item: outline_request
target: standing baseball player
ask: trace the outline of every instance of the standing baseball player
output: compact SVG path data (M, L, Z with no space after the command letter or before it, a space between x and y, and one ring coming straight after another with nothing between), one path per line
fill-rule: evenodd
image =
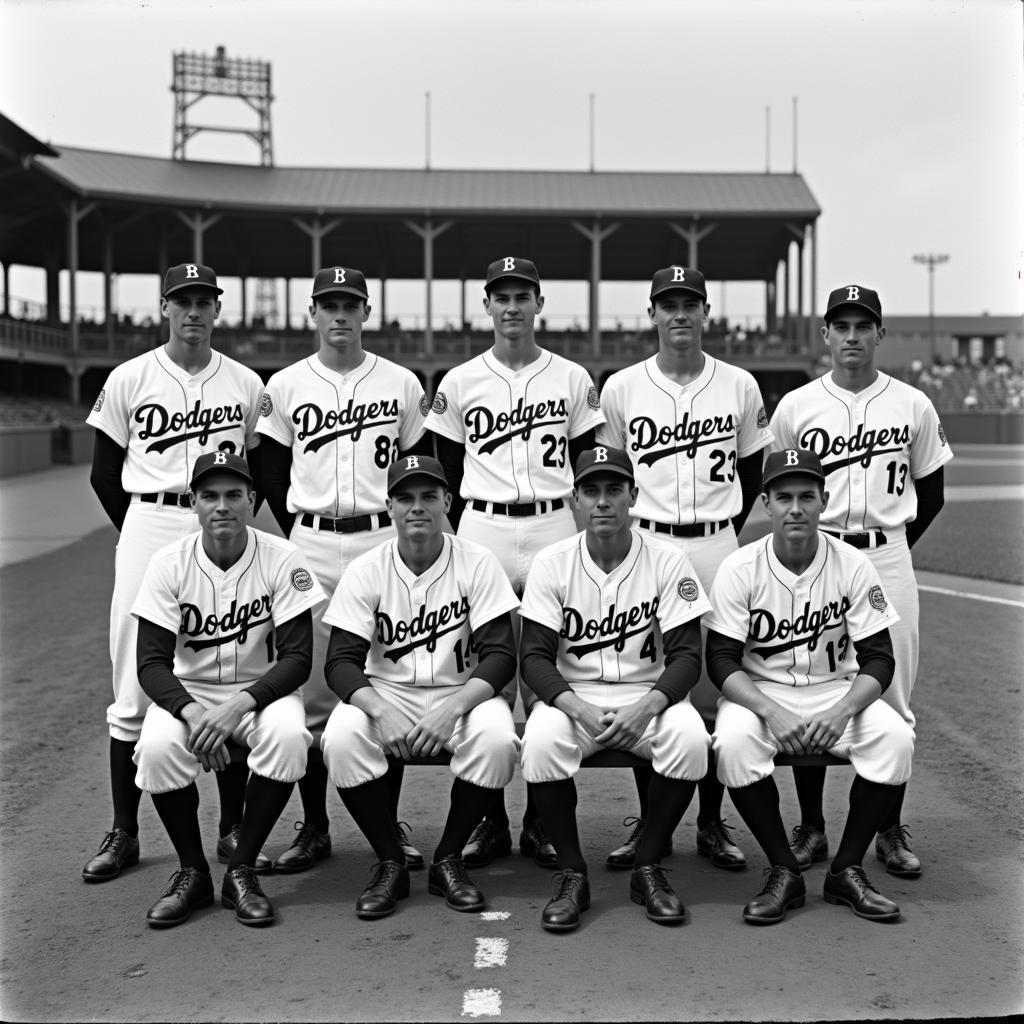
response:
M283 533L297 545L326 591L332 594L348 565L356 556L396 536L386 509L386 472L400 454L433 451L423 439L427 401L413 371L363 350L362 329L371 312L364 274L350 267L334 266L318 270L313 283L310 313L318 334L318 352L274 374L267 384L257 428L263 438L263 483L266 499ZM287 873L305 871L331 852L326 800L327 776L318 744L323 728L337 700L321 676L330 628L321 622L316 623L313 678L302 688L307 714L306 724L317 743L310 750L306 773L298 785L305 815L293 844L275 861L275 870ZM423 857L411 844L396 818L402 767L398 762L390 774L392 816L410 867L423 867Z
M535 321L545 305L537 269L531 260L509 256L494 260L486 271L484 306L495 327L493 348L449 371L441 381L426 426L436 438L436 449L454 492L450 520L460 537L482 545L497 556L517 595L522 595L526 577L537 551L577 532L569 505L573 465L580 452L593 446L595 428L603 422L597 391L588 373L580 366L538 346L535 336ZM511 850L511 837L503 793L499 794L464 851L467 865L481 866ZM555 853L528 798L519 843L521 852L546 867L556 864ZM523 691L527 712L533 696ZM514 681L507 698L514 704Z
M824 880L825 901L849 906L857 916L878 922L898 918L900 908L873 888L861 864L873 836L893 806L911 771L915 732L881 697L892 679L894 663L889 628L899 620L872 564L862 553L817 529L829 501L821 461L810 451L792 448L773 453L765 460L763 499L773 532L726 557L711 588L712 611L705 619L708 631L707 660L712 679L722 692L714 736L718 775L769 861L761 888L742 913L747 923L764 925L782 922L788 910L804 905L806 887L784 829L773 774L775 754L834 753L849 759L855 771L844 834Z
M688 559L680 549L630 527L630 514L638 496L632 463L624 450L599 446L582 454L576 465L574 499L586 531L545 548L534 560L522 603L521 669L524 682L541 700L527 719L522 751L522 771L558 854L557 892L542 911L542 927L551 931L574 930L590 903L589 883L576 822L577 794L574 779L583 759L603 747L632 751L652 762L647 802L651 810L631 868L630 895L656 924L682 924L686 909L669 884L660 863L662 853L707 769L709 735L687 696L701 673L700 614L711 610Z
M833 371L784 396L771 421L776 446L810 449L822 460L831 499L822 516L822 529L866 553L901 617L891 630L896 666L893 681L882 697L912 728L916 722L909 703L917 672L919 648L919 599L910 551L940 511L944 501L944 464L953 457L934 406L921 391L876 369L876 353L885 336L879 294L861 285L847 285L830 292L821 333L832 354ZM793 829L792 847L803 869L829 855L823 811L824 768L797 767L794 772L801 812L801 823ZM922 864L909 845L909 830L901 824L904 786L876 838L876 854L890 874L902 877L919 877Z
M393 828L386 777L387 756L402 758L451 752L452 789L449 813L428 873L428 892L445 897L447 906L462 913L481 910L485 899L466 873L462 850L472 830L513 775L518 743L510 708L500 691L513 679L516 667L511 613L519 604L496 558L483 547L442 532L452 498L441 464L434 457L403 457L387 471L388 506L398 537L354 559L323 617L332 628L326 671L329 686L341 699L324 728L322 748L330 779L378 858L370 884L357 900L356 915L369 919L387 916L409 892L409 875L402 846Z
M762 451L772 438L758 386L750 372L715 359L702 350L702 334L710 311L704 276L697 270L672 265L656 272L651 283L649 316L658 333L659 349L653 357L610 376L603 390L600 403L607 422L598 432L598 443L625 448L633 462L639 494L634 512L641 530L667 539L675 538L690 560L706 593L723 559L737 548L737 537L760 490ZM722 818L723 789L717 780L712 759L707 775L699 784L697 851L720 869L742 869L746 856L732 841ZM636 770L641 814L626 844L610 853L605 863L614 869L631 867L647 816L648 771ZM690 696L709 732L713 731L718 694L705 672Z
M255 860L304 769L311 736L305 728L303 706L296 691L309 675L312 655L312 609L326 598L292 543L249 527L256 501L246 460L228 452L211 452L197 459L189 489L201 532L175 541L152 556L131 613L138 621L138 678L151 700L134 753L139 788L150 793L181 863L146 919L157 929L182 924L195 908L211 904L214 890L197 820L199 797L195 782L200 769L222 771L229 762L228 740L247 746L250 777L239 834L222 884L221 899L243 925L261 926L273 923L274 911L255 874Z
M254 470L259 439L255 431L263 388L257 373L211 349L211 334L221 307L216 275L210 267L188 262L166 270L160 308L170 327L167 344L123 363L111 372L86 422L96 428L91 484L111 522L119 530L110 616L110 650L113 667L114 702L107 709L113 821L96 854L81 871L86 882L107 882L139 859L138 810L140 797L132 756L149 702L138 681L136 662L137 623L130 613L150 556L165 545L199 529L187 492L192 469L199 456L212 450L247 455ZM247 770L241 763L217 774L221 805L219 857L225 860L232 856L242 816ZM261 857L259 870L269 869L270 861Z

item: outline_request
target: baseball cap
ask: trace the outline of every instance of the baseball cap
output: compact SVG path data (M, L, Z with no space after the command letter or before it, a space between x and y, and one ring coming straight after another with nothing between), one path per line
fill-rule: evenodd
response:
M443 468L438 460L432 457L420 455L414 455L401 458L389 465L387 480L387 492L389 496L407 478L415 476L425 476L436 480L441 483L447 488L449 484Z
M251 488L253 482L248 465L245 459L238 455L230 452L215 451L203 454L195 462L189 487L194 493L198 481L203 477L214 472L220 472L232 474L240 477L246 481Z
M769 454L764 462L762 490L767 493L768 485L775 479L783 476L796 474L814 477L824 484L825 476L819 457L814 453L806 449L787 449Z
M489 289L492 283L502 278L516 278L528 281L536 285L540 290L540 281L537 269L533 262L522 258L509 256L494 261L488 267L485 282L485 291Z
M854 306L862 308L869 312L876 323L881 324L882 320L882 308L878 292L860 285L852 284L833 290L829 295L824 317L826 323L830 322L832 312L836 309L843 306Z
M210 266L194 263L183 263L169 268L166 272L163 283L162 296L164 298L177 291L191 287L204 287L212 289L219 295L223 293L223 289L219 288L214 270Z
M630 482L634 482L634 472L632 464L626 451L620 448L599 446L583 451L577 459L574 478L574 486L579 484L584 478L599 473L610 473L628 478Z
M311 298L316 298L321 295L333 292L341 292L355 295L365 300L369 298L364 274L356 269L339 266L320 269L316 274L313 284Z
M707 290L704 275L696 269L687 268L677 265L672 265L655 272L652 279L650 297L652 301L659 295L667 291L680 290L687 291L697 294L706 302L707 298Z

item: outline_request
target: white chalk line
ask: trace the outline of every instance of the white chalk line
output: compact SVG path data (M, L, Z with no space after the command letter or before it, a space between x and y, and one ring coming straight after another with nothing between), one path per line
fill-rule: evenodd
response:
M511 912L505 911L485 911L480 914L481 920L488 921L499 921L506 920L511 916Z
M1005 605L1024 609L1024 601L1020 601L939 587L919 584L918 589L922 591L955 597Z
M509 948L509 940L504 938L486 937L476 937L476 948L474 966L478 970L487 968L504 967L507 963Z
M462 1016L476 1017L489 1016L500 1016L501 1010L501 990L490 988L483 989L471 989L464 991L463 1000Z

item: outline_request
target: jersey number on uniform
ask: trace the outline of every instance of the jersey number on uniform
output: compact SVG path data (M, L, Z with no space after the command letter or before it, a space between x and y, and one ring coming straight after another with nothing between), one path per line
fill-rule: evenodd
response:
M542 459L542 464L547 467L564 468L566 460L567 441L564 436L560 437L550 434L541 436L541 443L546 446Z
M714 449L709 453L714 461L710 474L710 480L717 482L732 482L735 478L736 454L735 450L727 452L720 449ZM722 471L727 461L729 465L728 473L724 476Z
M849 637L847 633L843 633L838 642L838 660L836 657L836 643L833 641L829 641L826 646L826 653L829 663L829 670L834 673L837 669L837 665L845 660L849 647Z
M375 448L374 461L376 466L382 469L386 469L392 463L397 460L399 448L399 440L396 436L393 440L386 435L379 435L375 441Z
M908 469L907 464L898 465L895 460L887 464L888 481L887 492L893 494L900 496L904 493L906 480Z
M456 641L454 648L454 653L456 661L456 668L458 673L463 673L470 667L475 659L476 653L476 648L471 637L468 639L464 646L462 637Z
M654 631L652 630L647 636L641 648L639 657L643 658L646 657L654 664L657 660L657 650L654 638Z

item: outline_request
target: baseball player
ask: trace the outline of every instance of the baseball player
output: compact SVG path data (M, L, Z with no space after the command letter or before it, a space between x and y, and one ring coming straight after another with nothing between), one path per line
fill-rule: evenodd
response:
M138 622L138 678L150 700L135 750L136 784L150 794L181 863L147 917L148 925L160 929L184 923L194 909L213 903L213 885L199 830L196 779L201 769L220 771L229 763L228 740L247 746L251 772L239 834L222 883L221 900L244 926L271 925L275 913L254 872L254 862L303 771L311 735L305 728L303 706L297 690L309 675L312 655L312 609L326 598L294 544L249 527L256 503L246 460L229 452L209 452L197 458L191 481L191 501L202 531L171 543L152 557L131 612Z
M318 352L274 374L267 383L257 430L262 434L263 485L267 501L283 533L297 545L328 594L333 592L350 562L362 553L396 536L386 509L386 473L400 453L432 453L432 445L424 440L424 421L428 404L414 372L362 349L362 329L371 312L364 274L350 267L334 266L320 269L314 279L309 312L318 334ZM317 742L310 751L306 773L298 785L305 815L293 844L275 861L275 870L287 873L305 871L332 851L326 803L327 774L320 754L319 739L337 698L327 687L318 669L303 689L308 728ZM395 763L389 776L394 823L411 867L423 867L423 858L396 819L403 764ZM314 665L324 665L330 629L319 621L315 627Z
M910 551L942 508L944 497L944 464L953 457L934 406L921 391L876 369L876 353L885 336L880 298L874 290L854 283L830 292L821 333L832 354L833 371L784 396L771 421L776 446L809 449L822 460L831 498L822 516L822 529L865 553L874 565L890 598L900 611L900 621L891 630L896 666L893 681L882 697L912 728L916 722L909 703L918 667L919 599ZM794 768L802 821L793 829L792 846L802 869L829 855L822 804L825 768ZM909 845L909 830L900 823L905 789L901 789L892 810L880 826L874 849L890 874L917 878L922 864Z
M810 451L792 448L773 453L765 460L763 501L771 521L772 533L725 558L710 591L712 611L706 618L708 668L722 694L713 741L719 777L769 861L761 888L742 913L750 924L774 924L805 902L806 887L781 819L773 759L780 750L792 754L832 752L849 759L856 773L850 792L846 827L823 884L828 903L848 905L856 915L874 921L891 921L900 915L898 906L875 890L861 864L869 843L911 773L915 732L886 702L878 700L891 681L894 663L889 627L899 620L872 564L862 553L817 529L829 501L821 461Z
M568 503L572 487L572 468L579 453L593 446L595 428L603 422L598 394L588 373L580 366L538 346L535 336L535 321L545 305L537 268L531 260L509 256L492 261L486 273L484 305L494 324L494 347L450 371L441 381L426 423L454 492L450 518L460 537L485 546L499 559L516 593L521 596L534 555L545 546L576 533L576 525ZM503 794L499 794L464 851L467 864L476 867L511 851L511 838ZM521 852L548 867L556 862L555 854L529 798L519 842ZM514 682L507 699L515 702ZM524 692L526 706L533 696Z
M149 701L139 684L136 666L137 624L130 612L150 556L165 545L199 529L186 490L197 457L212 450L247 455L255 471L258 440L255 430L263 387L255 372L211 349L211 334L221 307L216 276L211 267L187 262L166 270L160 310L169 323L169 340L164 346L122 363L111 372L86 422L96 428L91 484L110 520L119 531L110 614L110 651L113 668L114 701L107 710L113 821L96 854L81 871L86 882L106 882L119 876L122 867L139 862L138 807L140 798L132 757ZM247 771L244 763L217 773L221 804L219 858L228 859L233 851L242 814ZM270 861L261 857L259 869L269 869Z
M434 458L414 455L402 458L387 470L388 509L396 528L396 538L354 559L323 617L332 628L326 671L329 686L341 698L323 730L322 749L330 780L378 857L370 884L356 902L357 917L372 919L389 915L410 891L406 859L389 811L386 757L432 756L449 749L454 777L448 818L428 872L428 892L445 897L447 907L464 912L481 910L485 899L467 875L461 852L475 824L482 819L493 797L512 778L518 745L510 707L500 694L515 674L511 613L519 604L496 558L483 547L442 532L452 498L441 464Z
M772 438L757 382L749 372L713 358L702 350L702 334L710 311L704 276L697 270L671 265L653 274L648 313L658 333L659 351L647 360L611 375L602 391L601 406L607 422L598 432L598 443L625 448L633 462L639 494L635 509L638 527L649 534L676 539L691 561L703 588L708 592L722 559L737 548L737 537L760 490L762 451ZM698 785L697 851L721 869L743 869L746 858L730 837L722 817L723 789L716 779L713 761L705 778ZM647 814L647 771L636 771L641 817L626 843L610 853L605 863L612 868L631 867ZM689 697L711 731L714 725L718 694L705 673Z
M574 499L586 531L545 548L534 560L522 603L521 671L524 681L541 700L527 720L522 749L522 772L558 854L557 890L542 912L542 927L551 931L574 930L590 903L589 884L577 828L575 776L583 758L603 747L631 750L652 762L648 794L650 813L636 852L630 883L631 900L646 907L646 917L660 924L682 924L686 909L668 883L660 863L663 851L706 771L710 737L687 696L701 673L700 615L711 609L688 559L680 549L630 527L630 513L638 497L631 460L624 450L599 446L582 454L576 465Z

